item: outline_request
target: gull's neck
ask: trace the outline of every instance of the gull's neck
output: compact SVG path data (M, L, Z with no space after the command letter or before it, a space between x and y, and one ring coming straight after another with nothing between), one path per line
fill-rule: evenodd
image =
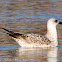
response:
M58 43L57 40L57 34L56 25L51 24L47 24L47 35L46 33L47 38L55 44L56 44L56 47Z

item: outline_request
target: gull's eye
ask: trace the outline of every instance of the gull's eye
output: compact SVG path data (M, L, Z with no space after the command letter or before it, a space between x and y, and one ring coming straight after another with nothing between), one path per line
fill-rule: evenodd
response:
M58 20L55 20L55 22L58 22Z

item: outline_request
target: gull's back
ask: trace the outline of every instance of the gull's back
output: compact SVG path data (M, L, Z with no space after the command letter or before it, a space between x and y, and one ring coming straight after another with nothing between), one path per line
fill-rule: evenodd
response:
M33 47L50 47L51 42L46 36L45 34L45 36L37 34L30 33L32 34L27 34L20 36L18 37L20 38L15 39L19 44L20 46L25 47L30 47L28 46Z

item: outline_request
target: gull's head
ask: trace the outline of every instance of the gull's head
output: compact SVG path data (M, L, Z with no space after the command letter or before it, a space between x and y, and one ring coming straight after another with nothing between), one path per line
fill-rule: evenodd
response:
M62 24L62 22L61 22L54 18L50 18L47 23L49 27L50 26L56 26L58 24Z

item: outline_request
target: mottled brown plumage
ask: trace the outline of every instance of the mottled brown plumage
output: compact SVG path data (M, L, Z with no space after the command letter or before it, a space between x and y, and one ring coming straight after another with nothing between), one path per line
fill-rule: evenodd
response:
M45 44L47 45L52 42L47 38L44 36L36 34L30 33L32 34L25 34L15 33L12 31L10 31L4 28L1 28L7 31L8 32L10 33L6 33L10 35L9 36L19 39L21 39L25 40L25 42L29 44L34 43L35 44L36 43L41 45L42 43L42 45ZM45 40L46 40L46 41L45 42Z

